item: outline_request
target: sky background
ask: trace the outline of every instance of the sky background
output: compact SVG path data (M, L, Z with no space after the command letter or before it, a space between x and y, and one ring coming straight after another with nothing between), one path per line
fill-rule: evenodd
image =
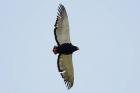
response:
M0 0L0 93L140 93L140 0L60 0ZM57 8L60 2L65 6L69 17L71 40L73 44L79 46L80 50L73 54L73 62L75 73L75 82L73 87L69 91L65 86L64 82L59 73L57 67L57 55L54 55L52 51L53 46L57 44L55 43L53 30L57 14Z

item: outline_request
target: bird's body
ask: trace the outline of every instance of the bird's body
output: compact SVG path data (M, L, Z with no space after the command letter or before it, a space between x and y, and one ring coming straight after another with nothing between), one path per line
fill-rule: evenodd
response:
M72 53L77 50L79 49L79 48L73 45L72 44L70 40L69 29L69 25L67 13L64 6L61 3L58 8L58 14L57 19L55 25L54 33L56 42L57 42L57 46L54 46L53 50L54 54L58 54L58 55L57 63L58 69L68 88L69 89L73 86L74 80L74 71L72 61Z
M65 43L57 47L56 45L53 49L53 51L56 55L58 53L63 54L67 54L65 55L71 54L78 49L78 48L70 43Z

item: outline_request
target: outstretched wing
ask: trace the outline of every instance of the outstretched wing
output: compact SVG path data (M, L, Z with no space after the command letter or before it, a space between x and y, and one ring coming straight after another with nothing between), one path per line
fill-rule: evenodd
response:
M55 39L58 45L60 45L64 43L70 43L69 27L69 25L67 13L65 8L61 3L58 8L58 14L57 19L55 25L54 33L55 37Z
M67 85L68 89L69 89L73 86L74 80L74 73L72 61L72 54L67 55L61 54L58 56L57 66L58 64L58 69L61 75L64 80L66 85Z

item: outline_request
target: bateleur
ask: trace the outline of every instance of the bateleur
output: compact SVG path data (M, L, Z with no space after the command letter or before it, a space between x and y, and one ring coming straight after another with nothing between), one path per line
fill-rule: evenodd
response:
M72 61L72 53L77 50L79 50L79 48L78 47L73 45L70 40L69 25L67 13L65 8L61 3L58 8L58 13L55 25L54 33L55 39L57 43L57 46L54 46L53 50L54 54L58 54L57 64L58 68L59 71L68 89L69 89L73 86L74 80L74 71Z

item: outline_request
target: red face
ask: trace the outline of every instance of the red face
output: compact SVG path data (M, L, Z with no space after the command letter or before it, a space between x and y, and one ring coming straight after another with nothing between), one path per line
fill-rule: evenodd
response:
M53 50L54 54L57 54L58 52L58 47L54 46Z

